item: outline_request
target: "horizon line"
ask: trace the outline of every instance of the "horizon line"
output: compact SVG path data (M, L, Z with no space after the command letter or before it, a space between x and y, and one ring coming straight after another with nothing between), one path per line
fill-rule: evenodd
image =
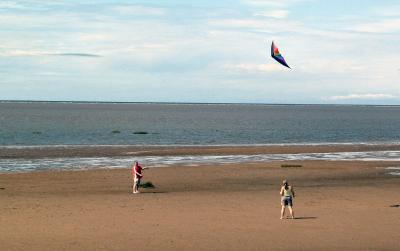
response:
M363 104L361 103L359 104L343 103L344 104L336 103L278 103L251 102L198 102L176 101L94 101L86 100L82 101L70 100L0 100L0 103L73 103L80 104L78 103L87 104L182 104L182 105L186 104L195 105L195 104L202 105L273 105L277 106L281 105L284 106L288 106L292 105L294 106L298 105L313 106L321 105L326 106L400 106L400 104Z

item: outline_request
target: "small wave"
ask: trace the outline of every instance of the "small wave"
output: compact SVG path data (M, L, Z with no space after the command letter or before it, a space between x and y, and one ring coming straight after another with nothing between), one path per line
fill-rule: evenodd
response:
M195 166L209 164L259 163L260 162L283 161L327 160L330 161L400 161L400 151L372 151L370 152L349 152L327 153L312 153L290 154L268 154L246 155L218 155L184 156L149 156L127 157L77 157L55 158L27 159L0 159L0 172L18 172L42 170L71 170L94 169L105 169L126 168L130 167L135 160L137 160L147 167L165 167L177 165ZM390 170L398 170L396 169L387 169Z
M387 170L400 170L400 167L386 167L388 168L384 168Z
M384 169L389 170L390 170L392 171L387 173L387 174L396 176L400 176L400 167L387 167Z

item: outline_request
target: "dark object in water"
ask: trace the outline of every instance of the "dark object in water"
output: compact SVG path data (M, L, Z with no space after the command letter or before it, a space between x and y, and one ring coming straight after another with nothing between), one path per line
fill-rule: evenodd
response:
M141 189L142 188L155 188L155 186L151 183L153 182L146 182L142 184L140 184Z
M396 204L394 205L390 205L390 207L400 207L400 204Z
M294 164L283 164L282 163L281 168L285 168L298 167L302 167L302 165Z
M121 131L117 130L113 130L112 133L114 134L121 133Z
M148 134L148 132L144 131L137 131L133 132L133 134Z
M39 131L35 131L31 133L37 135L39 135L43 133Z
M4 187L0 187L0 190L5 190L5 188Z

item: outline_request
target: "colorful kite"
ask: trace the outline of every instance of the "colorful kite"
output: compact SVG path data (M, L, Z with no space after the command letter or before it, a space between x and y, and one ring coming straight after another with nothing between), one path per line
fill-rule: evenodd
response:
M271 57L273 58L281 64L289 68L290 68L283 57L280 53L278 49L275 45L274 42L272 42L271 47Z

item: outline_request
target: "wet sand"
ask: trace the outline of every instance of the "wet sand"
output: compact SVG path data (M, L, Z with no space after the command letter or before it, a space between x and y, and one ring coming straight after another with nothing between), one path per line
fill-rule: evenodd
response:
M55 171L0 174L0 250L295 250L399 250L400 232L400 207L389 207L400 203L400 178L388 175L384 168L390 166L400 166L400 162L324 161L296 161L233 165L183 166L146 169L144 182L150 181L157 187L153 189L143 189L141 194L131 194L130 169L75 171ZM285 177L292 182L296 191L295 205L296 220L280 220L280 199L279 194L280 184ZM282 168L281 164L298 164L303 166Z
M227 145L225 146L120 146L116 145L94 146L77 145L73 146L52 146L12 147L0 147L0 158L34 158L57 157L104 157L127 156L158 156L191 155L213 155L248 154L286 154L309 153L344 152L386 151L400 151L400 144L343 144L317 145L268 145L240 146L242 145L232 146Z

